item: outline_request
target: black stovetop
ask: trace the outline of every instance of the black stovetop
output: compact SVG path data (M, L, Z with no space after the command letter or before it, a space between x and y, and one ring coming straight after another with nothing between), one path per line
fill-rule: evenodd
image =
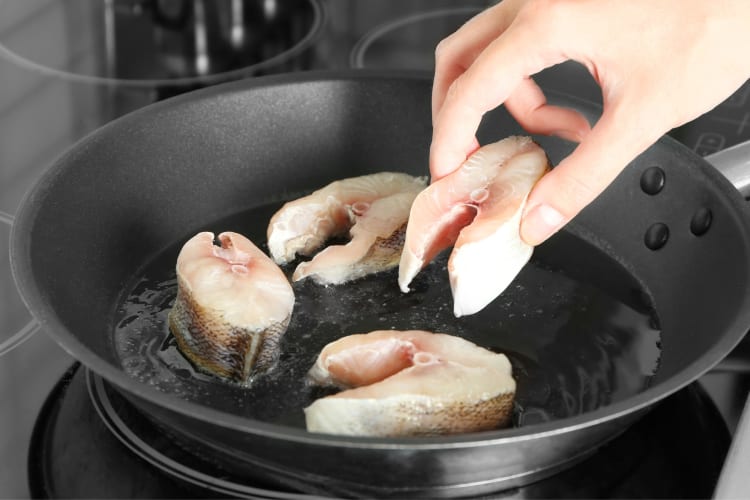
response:
M219 495L210 478L226 478L229 496L241 496L255 488L267 493L263 485L247 485L176 451L158 445L141 457L127 443L129 437L100 414L83 369L69 370L74 361L41 331L18 296L9 271L8 242L13 218L24 194L54 158L90 131L125 113L174 94L233 79L294 71L358 68L432 70L434 45L490 1L410 0L272 0L211 2L198 13L198 1L138 0L6 0L0 3L0 283L0 424L4 430L0 444L0 497L58 496L69 497L167 497ZM745 342L718 368L650 413L641 423L592 458L555 478L501 496L538 497L675 497L709 496L750 384L750 343ZM670 134L704 156L750 138L750 83L746 85L714 110ZM541 73L537 79L543 87L599 103L599 90L582 66L566 63ZM189 477L187 485L149 460L165 456ZM236 27L226 10L241 5L253 20ZM119 405L126 416L121 419L147 435L150 430ZM688 453L682 446L688 442L702 453ZM728 426L729 433L716 412L717 406ZM197 487L195 476L210 483Z

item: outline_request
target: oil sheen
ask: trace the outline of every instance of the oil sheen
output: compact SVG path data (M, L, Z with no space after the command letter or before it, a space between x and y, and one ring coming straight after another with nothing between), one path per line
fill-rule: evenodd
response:
M180 353L167 325L167 316L176 295L175 261L184 241L178 242L146 264L118 307L112 346L124 370L134 378L161 391L222 411L263 421L304 428L303 408L327 391L307 384L306 374L324 345L342 336L382 329L420 329L460 336L486 348L506 354L512 362L517 389L513 426L523 426L573 416L628 398L647 388L660 363L660 333L655 313L648 305L647 295L617 262L582 240L564 232L543 245L506 291L485 309L471 316L455 318L446 267L448 254L441 255L415 278L409 295L399 291L396 269L341 285L324 287L307 280L293 284L296 301L290 324L280 344L280 359L274 368L241 386L197 371ZM270 204L234 215L186 235L185 240L199 231L236 231L246 236L265 251L266 224L280 204ZM576 255L575 261L596 264L591 266L567 265L566 255ZM291 275L296 265L294 261L283 268Z

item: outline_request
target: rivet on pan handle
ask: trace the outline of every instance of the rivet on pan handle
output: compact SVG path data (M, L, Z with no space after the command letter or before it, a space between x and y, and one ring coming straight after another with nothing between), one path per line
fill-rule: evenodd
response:
M705 159L724 175L738 190L746 198L750 198L750 141L746 141L712 154L706 156Z

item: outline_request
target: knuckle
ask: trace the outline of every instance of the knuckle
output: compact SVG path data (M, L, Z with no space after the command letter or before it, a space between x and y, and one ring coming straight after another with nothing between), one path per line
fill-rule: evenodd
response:
M519 11L517 19L524 22L537 22L541 19L543 19L549 14L553 7L555 0L530 0L525 3Z
M524 5L521 10L525 15L530 15L536 17L540 17L555 16L566 11L571 2L568 0L529 0Z
M571 8L573 5L570 0L529 0L522 8L518 15L518 20L524 23L530 29L534 30L537 39L544 39L570 25L571 21Z
M463 77L457 77L450 85L447 91L446 96L446 101L450 101L453 102L461 100L463 89Z
M446 92L445 99L445 104L449 105L453 103L461 102L462 89L461 76L451 83Z
M475 105L476 95L473 95L469 88L470 86L466 76L462 75L452 82L446 94L446 101L458 105L467 112L474 114L482 114L480 110Z
M453 58L452 57L454 40L453 42L453 34L443 39L436 45L435 50L435 60L436 66L441 65Z
M566 172L566 174L559 177L556 188L555 198L563 202L561 207L561 212L566 216L570 218L574 217L581 209L593 201L603 190L593 177L589 177L576 175L571 172Z

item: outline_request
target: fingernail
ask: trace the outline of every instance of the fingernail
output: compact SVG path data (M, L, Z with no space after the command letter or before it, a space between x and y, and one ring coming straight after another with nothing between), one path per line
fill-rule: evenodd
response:
M534 207L526 213L521 224L521 238L528 244L533 245L537 245L543 242L558 230L565 224L565 217L552 206L541 204Z

